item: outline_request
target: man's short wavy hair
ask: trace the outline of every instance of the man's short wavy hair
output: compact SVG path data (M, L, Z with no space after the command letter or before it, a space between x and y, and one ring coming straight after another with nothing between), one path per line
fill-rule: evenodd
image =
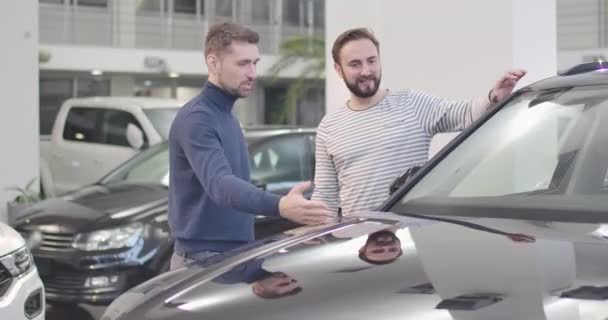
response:
M370 40L375 46L379 53L380 50L379 43L377 39L369 29L365 28L354 28L346 31L339 35L335 41L332 48L332 56L335 63L340 64L340 52L343 47L348 43L352 41L364 39Z
M205 48L204 53L205 57L212 53L220 56L228 50L230 46L234 41L238 41L253 44L259 44L259 34L253 30L238 24L226 22L214 25L209 29L205 41Z

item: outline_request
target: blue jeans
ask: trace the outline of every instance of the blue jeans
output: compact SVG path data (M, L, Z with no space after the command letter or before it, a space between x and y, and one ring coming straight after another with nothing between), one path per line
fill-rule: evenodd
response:
M208 251L204 251L193 253L189 253L185 254L183 253L179 253L174 251L174 252L171 258L170 266L170 270L174 270L182 267L194 261L198 260L202 260L207 258L218 254L220 252Z

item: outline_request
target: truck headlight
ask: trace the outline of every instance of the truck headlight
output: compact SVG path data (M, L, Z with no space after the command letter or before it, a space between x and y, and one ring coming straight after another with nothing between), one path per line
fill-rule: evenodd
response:
M141 237L143 232L143 226L140 222L131 224L111 229L99 230L88 233L81 233L76 236L72 245L74 248L85 251L99 251L133 247Z
M34 266L32 257L30 252L28 248L25 246L10 254L0 257L0 261L8 270L12 276L16 277L21 275L29 271Z

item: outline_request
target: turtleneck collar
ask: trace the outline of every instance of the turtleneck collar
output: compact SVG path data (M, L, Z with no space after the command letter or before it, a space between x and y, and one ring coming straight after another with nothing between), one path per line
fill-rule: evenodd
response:
M209 99L219 107L224 110L231 112L235 102L238 98L219 87L209 81L207 81L203 87L202 94L205 97Z

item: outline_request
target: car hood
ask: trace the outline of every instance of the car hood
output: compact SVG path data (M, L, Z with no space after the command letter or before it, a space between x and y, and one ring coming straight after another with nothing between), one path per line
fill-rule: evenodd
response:
M49 225L60 225L64 233L81 232L88 228L98 228L100 223L106 223L123 219L127 219L138 213L160 205L166 205L168 197L167 188L160 185L125 183L120 184L98 185L88 186L63 197L45 200L23 211L17 219L16 226Z
M294 236L253 249L209 266L204 262L171 273L162 280L153 279L147 283L130 291L110 306L104 319L242 319L369 319L600 319L608 314L602 286L608 286L608 240L601 236L603 225L593 224L559 223L497 219L462 220L456 223L402 217L397 224L388 220L368 219L348 227L338 225ZM391 263L371 264L361 259L360 253L370 234L385 228L393 229L400 240L402 255ZM280 296L264 295L263 280L275 275L285 290ZM573 291L588 285L599 287L595 292Z

